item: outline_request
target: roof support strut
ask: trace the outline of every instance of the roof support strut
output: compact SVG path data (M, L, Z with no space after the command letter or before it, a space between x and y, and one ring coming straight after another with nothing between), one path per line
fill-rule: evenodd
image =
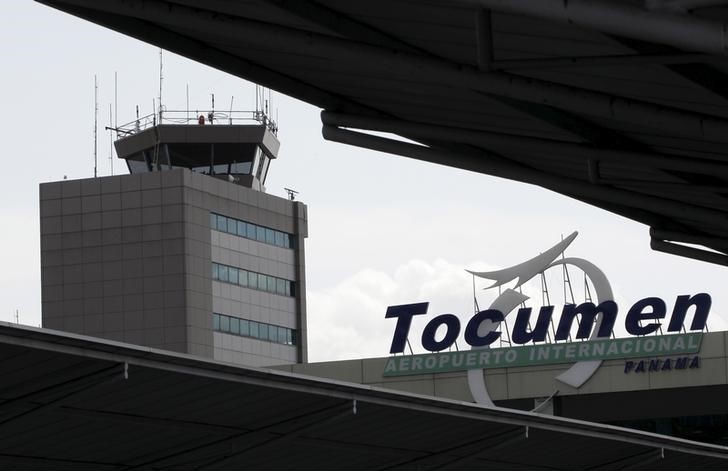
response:
M685 50L724 55L728 54L728 39L726 32L728 25L724 22L710 20L688 15L659 11L650 11L621 2L609 2L602 0L459 0L461 3L474 4L497 11L531 16L543 19L573 24L615 35L670 45Z

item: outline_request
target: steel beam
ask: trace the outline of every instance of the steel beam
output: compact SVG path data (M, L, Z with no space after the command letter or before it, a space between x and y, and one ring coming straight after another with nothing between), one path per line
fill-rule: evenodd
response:
M653 250L679 256L719 265L728 266L728 256L719 253L682 245L655 239L651 239L650 246Z
M265 0L269 3L300 18L343 37L378 46L411 53L428 53L395 37L342 13L316 2L308 0Z
M3 417L0 421L0 428L15 421L35 415L48 409L58 407L68 399L90 391L94 388L111 381L125 379L127 365L125 364L115 365L90 373L67 380L61 383L52 385L24 395L19 397L7 400L0 404L0 409L3 413ZM9 415L7 411L21 407L22 411ZM43 400L44 397L51 395L51 399Z
M686 12L698 9L719 6L726 6L728 3L724 0L645 0L645 5L648 10L680 12Z
M452 459L445 463L439 463L432 469L448 469L454 466L474 459L476 455L484 452L503 448L527 438L527 431L528 427L524 427L485 436L439 450L431 452L423 456L402 458L372 471L389 471L400 468L422 470L427 469L428 464L441 458L455 455Z
M62 5L75 4L94 10L132 17L148 22L167 25L182 24L189 28L225 37L238 45L265 48L277 48L294 54L329 57L337 61L338 67L360 64L376 64L392 80L408 80L414 76L425 83L470 89L524 101L552 106L580 114L624 122L650 129L663 129L678 135L711 141L728 143L728 119L556 83L495 72L486 73L429 57L389 50L378 47L251 20L214 14L152 0L135 0L98 2L89 0L64 0ZM314 96L304 97L293 78L286 77L285 83L277 83L266 75L263 83L286 93L290 90L299 91L293 96L333 110L342 104L340 96L331 106L322 105L323 91L313 93L311 85L303 88ZM208 58L201 52L193 56L224 70L231 70L226 63L232 56L225 54L225 60ZM181 45L167 40L164 47L191 56ZM148 37L142 29L127 34L143 38ZM248 73L243 77L250 78L252 74ZM334 97L327 94L329 101Z
M682 64L711 63L724 64L728 63L728 58L723 56L716 56L707 54L674 52L663 54L632 54L597 56L580 56L553 58L533 59L497 60L492 63L492 69L508 71L523 69L540 69L557 68L633 66L656 64L657 65Z
M210 451L212 455L202 469L214 469L220 463L227 462L232 456L236 456L244 452L287 437L289 434L276 435L272 438L260 441L251 445L247 445L256 439L273 433L275 429L282 426L304 422L303 426L298 425L298 429L303 429L312 424L317 424L332 418L338 418L344 413L351 414L348 400L343 406L339 405L313 411L304 412L295 417L288 417L263 426L202 443L196 446L189 446L185 445L174 450L163 450L156 456L148 457L142 462L127 466L123 471L150 471L158 469L163 463L173 463L180 458ZM242 441L246 441L246 445L240 450L230 453L231 447L235 447ZM224 456L220 457L220 453L214 453L218 447L224 447Z
M546 160L553 156L559 159L567 158L584 162L585 176L587 168L587 159L599 161L622 163L639 168L649 169L656 168L661 169L687 171L722 177L728 179L728 165L721 162L697 159L655 153L620 151L545 139L527 137L484 131L479 131L435 125L424 124L385 118L375 118L324 111L321 114L322 123L328 125L394 133L412 138L428 138L438 140L466 143L486 147L491 150L505 154L510 150L516 152L520 149L542 154Z
M728 230L728 213L701 207L677 201L672 201L627 191L621 189L589 184L581 181L552 175L515 164L499 162L487 158L455 153L333 127L324 124L323 135L325 139L333 141L413 158L421 160L478 172L540 186L564 194L576 194L595 200L620 205L625 205L667 216L692 221L699 221L722 230Z
M491 70L494 59L492 25L492 16L490 10L484 9L478 9L476 13L476 48L478 69L482 71L487 71Z
M668 241L680 242L685 243L702 245L707 247L711 247L717 250L728 253L728 238L723 238L694 234L689 234L672 230L661 229L652 227L650 230L650 234L652 238Z
M613 35L629 37L645 41L670 45L680 49L722 55L728 54L728 38L726 34L728 23L694 16L661 11L649 11L629 3L599 0L458 0L456 3L483 7L506 13L517 14L584 27Z
M78 460L72 460L57 458L32 455L21 455L5 453L0 453L0 463L3 467L16 465L21 466L25 469L40 470L46 469L55 471L72 469L82 471L86 470L91 471L110 471L123 470L124 464L98 462Z

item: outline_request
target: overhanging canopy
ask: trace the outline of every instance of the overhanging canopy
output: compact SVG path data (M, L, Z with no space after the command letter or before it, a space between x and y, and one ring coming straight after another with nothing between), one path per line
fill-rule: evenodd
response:
M41 0L54 7L324 108L323 133L327 139L538 185L649 225L652 248L715 263L728 264L728 160L725 151L728 140L728 7L715 0L372 0L361 1L305 0L196 1L187 0ZM370 135L368 130L395 133L416 143Z
M728 463L728 448L609 426L506 409L493 408L260 369L244 368L189 356L40 329L13 326L0 324L0 467L4 470L172 470L179 471L231 469L279 470L460 470L485 469L501 471L616 470L725 470Z

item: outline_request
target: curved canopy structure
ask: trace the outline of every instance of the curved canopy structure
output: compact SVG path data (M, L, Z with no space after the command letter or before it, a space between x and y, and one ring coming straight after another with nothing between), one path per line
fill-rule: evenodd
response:
M46 4L321 107L324 135L327 139L538 185L651 226L651 246L656 249L728 266L728 94L728 5L718 0L373 0L362 1L302 0L42 0ZM372 135L370 131L390 132L407 140Z
M570 471L575 470L610 471L634 470L677 471L688 469L715 471L726 470L728 448L612 426L507 409L496 408L263 369L245 368L195 357L82 336L0 323L0 358L3 441L0 445L0 466L7 471L48 470L128 471L299 470L401 471L418 470Z

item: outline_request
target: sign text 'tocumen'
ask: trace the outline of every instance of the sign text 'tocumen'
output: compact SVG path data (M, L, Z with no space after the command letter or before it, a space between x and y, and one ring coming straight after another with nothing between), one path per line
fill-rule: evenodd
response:
M579 339L590 338L598 313L604 314L596 336L602 338L611 336L617 316L619 306L612 300L603 302L598 305L588 302L577 305L570 304L563 307L555 336L556 341L567 340L574 321L578 315L582 317L575 337ZM629 310L625 319L625 328L631 335L645 335L653 333L659 329L667 311L666 303L662 299L655 297L649 297L636 302ZM667 329L668 332L679 332L690 308L695 308L689 331L701 331L705 328L711 305L711 297L706 293L700 293L693 296L685 295L678 296L675 302ZM423 331L421 341L424 348L429 351L441 351L451 346L459 336L461 328L459 319L453 314L440 314L428 322ZM474 347L480 347L493 344L502 334L494 329L504 320L503 313L495 309L488 309L476 313L466 325L464 333L465 342ZM535 326L529 331L531 308L522 308L518 311L511 335L512 342L516 344L545 341L555 306L542 306L539 311ZM413 316L426 314L429 302L392 306L388 307L385 318L398 318L389 353L400 353L404 351ZM438 341L435 335L439 327L445 325L445 336ZM490 321L491 329L484 333L479 327L485 321Z

